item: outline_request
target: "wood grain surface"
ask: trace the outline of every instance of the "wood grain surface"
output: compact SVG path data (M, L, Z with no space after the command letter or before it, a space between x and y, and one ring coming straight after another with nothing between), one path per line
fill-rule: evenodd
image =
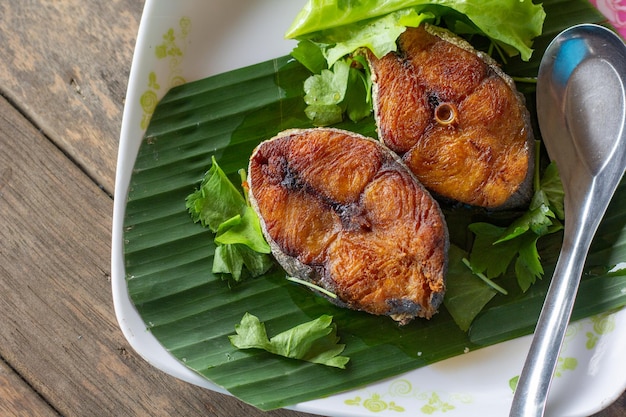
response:
M113 309L110 282L112 200L119 133L127 83L143 2L136 0L6 0L0 3L0 390L0 416L270 416L303 417L309 414L285 410L263 413L229 396L202 389L171 377L149 365L132 350L119 329ZM596 416L626 417L626 395L619 400Z

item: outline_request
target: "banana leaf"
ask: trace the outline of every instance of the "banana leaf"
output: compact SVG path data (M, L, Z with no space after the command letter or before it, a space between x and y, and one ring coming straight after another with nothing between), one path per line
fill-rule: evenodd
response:
M247 166L249 155L258 143L287 128L308 127L309 123L304 114L302 83L310 73L289 56L276 59L174 88L158 104L139 150L131 180L125 216L125 263L129 295L148 328L166 349L187 366L244 401L265 411L329 395L364 385L461 354L468 348L475 349L530 333L535 325L550 280L545 278L525 293L512 291L508 296L496 296L476 320L469 332L461 331L444 307L431 321L419 320L399 328L391 319L338 308L304 288L286 280L284 272L277 266L261 277L234 285L212 274L213 236L208 230L192 222L186 210L185 197L196 189L215 156L223 170L237 183L237 170ZM266 325L268 334L275 334L324 314L332 315L350 363L344 370L279 357L257 350L236 350L227 339L246 312L256 315ZM592 247L573 318L581 318L625 305L626 295L620 291L626 284L624 274L608 272L612 266L626 260L626 213L620 210L626 199L626 185L622 183L603 222ZM544 2L547 18L543 36L536 41L534 58L528 63L513 58L504 64L505 71L514 76L526 77L536 75L540 57L550 40L562 29L580 22L604 22L604 18L584 0L552 0ZM551 276L560 246L560 235L543 242L542 253L546 278ZM346 122L336 126L374 137L376 133L373 118L356 123ZM515 277L502 278L501 284L515 289ZM532 111L533 89L522 87Z

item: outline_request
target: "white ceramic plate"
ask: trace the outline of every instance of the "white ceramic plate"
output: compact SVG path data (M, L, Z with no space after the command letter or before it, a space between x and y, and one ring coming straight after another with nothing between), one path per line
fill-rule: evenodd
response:
M134 307L127 292L123 254L123 221L128 187L137 152L147 123L156 103L170 87L287 54L295 44L283 39L283 34L305 1L283 0L185 0L173 2L165 0L147 0L142 18L132 65L122 125L117 170L112 235L112 285L114 306L121 329L131 345L144 359L160 370L194 384L221 392L225 391L189 369L168 353L149 331ZM376 416L429 415L444 412L447 416L482 417L507 415L513 395L509 382L520 373L530 342L530 336L472 352L359 389L330 397L299 404L289 408L310 413L331 416ZM617 313L601 315L570 324L548 403L547 415L569 417L590 415L609 405L626 389L626 308Z

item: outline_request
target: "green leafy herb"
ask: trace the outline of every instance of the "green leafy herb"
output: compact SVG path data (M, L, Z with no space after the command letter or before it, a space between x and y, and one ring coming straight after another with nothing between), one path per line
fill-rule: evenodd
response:
M343 112L340 106L344 99L348 84L349 75L350 69L348 64L343 61L339 61L330 69L323 69L320 74L309 77L304 84L305 98L304 96L305 103L309 106L304 110L307 115L315 124L320 126L333 124L341 121Z
M487 285L498 292L504 295L508 295L508 291L503 288L497 284L491 279L490 279L483 274L474 270L471 264L468 259L464 257L461 262L470 269L474 275L481 279Z
M217 246L215 252L212 273L229 274L235 281L239 281L244 277L249 275L255 277L267 272L273 264L270 254L271 250L262 233L259 218L249 204L246 197L240 192L228 178L213 157L211 167L204 177L198 190L186 197L186 207L193 220L200 223L215 233L215 242ZM242 183L245 183L245 173L242 173Z
M323 126L340 122L345 114L353 121L357 121L371 114L371 79L367 62L358 52L362 48L366 48L379 58L397 49L396 39L409 27L416 27L425 22L439 24L443 20L449 29L458 34L487 36L492 42L492 48L503 56L521 54L522 59L529 60L532 53L531 45L534 38L541 34L545 13L541 5L536 5L530 0L429 0L363 0L356 2L331 2L324 0L310 0L297 16L285 37L301 41L291 54L314 74L305 83L306 116L316 125Z
M336 325L332 322L333 316L323 315L316 319L296 326L269 339L267 335L265 325L254 315L246 313L239 324L235 326L236 334L229 336L231 343L238 349L258 348L277 355L343 369L350 359L340 355L346 347L342 344L338 344Z
M217 164L213 156L211 168L205 175L198 190L187 197L186 204L188 210L194 222L200 222L202 226L207 227L213 232L217 232L218 228L222 223L235 216L241 213L242 208L246 205L245 199L240 192L227 177L223 171Z
M270 248L268 244L265 240L261 228L259 218L251 207L246 205L242 208L244 212L243 215L238 214L220 224L216 232L215 242L222 245L242 244L259 253L270 253Z
M444 299L444 305L453 318L456 324L464 331L468 330L473 320L490 300L496 295L496 291L489 286L484 284L463 261L466 255L465 251L454 245L450 245L448 254L449 258L449 263L448 272L446 280L446 293Z
M557 219L564 219L564 190L560 178L556 164L550 164L545 170L539 186L543 193L546 201L547 201L549 206L554 213Z
M335 62L331 69L322 69L318 74L314 74L305 81L304 86L305 95L304 100L307 105L305 112L308 118L317 126L326 126L343 121L343 114L346 113L351 120L356 121L368 116L371 112L371 79L367 65L363 57L353 57Z
M349 80L346 97L344 101L347 114L350 120L355 122L367 117L371 113L373 104L372 99L372 81L370 68L364 56L360 55L356 55L351 58Z
M247 276L254 277L260 276L269 270L273 264L272 256L257 252L242 244L227 244L225 245L217 245L215 251L212 272L215 274L229 274L236 282L240 281Z
M323 70L328 68L327 62L319 46L310 40L304 40L299 42L295 48L291 51L291 55L307 68L311 72L318 75Z
M537 247L538 240L543 236L554 233L562 229L563 212L563 190L556 165L550 164L544 172L543 178L535 184L535 192L528 210L507 227L501 227L488 223L473 223L468 228L476 235L470 256L471 267L475 272L484 273L490 280L506 272L512 262L515 262L514 268L520 288L525 292L538 279L542 277L544 272ZM535 179L540 177L535 173Z

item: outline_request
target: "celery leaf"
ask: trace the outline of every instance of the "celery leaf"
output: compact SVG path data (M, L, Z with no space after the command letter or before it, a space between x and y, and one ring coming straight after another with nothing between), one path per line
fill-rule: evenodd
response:
M563 200L564 194L556 166L552 163L546 169L535 192L527 211L505 228L486 223L474 223L469 225L469 230L474 233L475 239L470 255L470 261L473 269L478 272L483 273L490 279L504 274L513 261L518 284L524 292L538 279L542 278L544 272L537 247L538 240L542 237L562 230L563 210Z
M338 344L336 325L332 322L332 316L323 315L316 319L299 325L280 333L269 339L264 324L254 315L246 313L239 324L235 326L236 335L228 336L231 342L237 349L262 349L273 354L289 358L302 360L310 362L343 369L349 360L349 357L339 356L346 347L342 344Z
M221 168L217 164L213 156L211 167L204 177L198 190L191 194L186 199L186 206L194 222L200 222L204 227L208 227L211 231L216 232L220 224L226 221L236 215L241 213L241 209L245 206L245 199L228 178Z
M474 276L474 272L463 263L463 259L466 255L464 251L454 245L450 245L449 254L449 270L446 281L446 293L444 299L444 305L453 318L456 324L464 331L468 331L471 324L474 319L491 299L496 295L496 291L489 286L484 284L478 277Z
M212 273L223 274L237 281L249 276L254 277L261 275L269 270L273 264L270 254L271 250L263 235L259 219L245 197L228 178L213 157L211 167L204 177L198 190L189 195L186 199L186 206L190 215L195 222L199 222L215 233L214 241L216 245L213 261Z

